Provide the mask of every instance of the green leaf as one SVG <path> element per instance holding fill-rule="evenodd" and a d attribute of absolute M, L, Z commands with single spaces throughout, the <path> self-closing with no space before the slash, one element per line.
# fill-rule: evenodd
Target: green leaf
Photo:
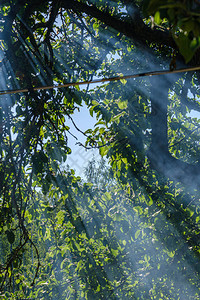
<path fill-rule="evenodd" d="M 135 239 L 137 239 L 138 238 L 140 234 L 140 230 L 137 230 L 135 234 Z"/>
<path fill-rule="evenodd" d="M 172 258 L 173 256 L 174 258 L 175 252 L 176 251 L 171 251 L 173 252 L 167 252 L 168 256 Z"/>
<path fill-rule="evenodd" d="M 98 29 L 99 27 L 99 25 L 96 21 L 93 25 L 93 27 L 94 31 Z"/>
<path fill-rule="evenodd" d="M 126 100 L 124 101 L 122 101 L 118 102 L 118 107 L 121 109 L 126 109 L 128 104 L 128 101 Z"/>
<path fill-rule="evenodd" d="M 183 56 L 185 60 L 186 63 L 188 63 L 192 58 L 196 50 L 195 48 L 194 51 L 191 47 L 191 41 L 188 36 L 189 35 L 183 34 L 185 33 L 180 33 L 179 36 L 175 36 L 174 39 L 179 48 L 180 52 Z"/>
<path fill-rule="evenodd" d="M 127 80 L 123 78 L 121 79 L 120 80 L 120 81 L 124 86 L 127 82 Z"/>
<path fill-rule="evenodd" d="M 193 39 L 190 44 L 190 47 L 194 53 L 200 46 L 200 37 L 197 38 L 193 38 Z"/>
<path fill-rule="evenodd" d="M 161 12 L 157 11 L 154 16 L 154 19 L 155 23 L 159 25 L 161 22 L 162 21 L 160 17 L 160 13 Z"/>
<path fill-rule="evenodd" d="M 65 213 L 66 214 L 64 210 L 62 210 L 58 212 L 56 216 L 57 222 L 60 226 L 63 222 L 65 217 Z"/>
<path fill-rule="evenodd" d="M 13 244 L 15 240 L 15 236 L 13 232 L 14 231 L 8 230 L 7 229 L 6 233 L 8 241 L 10 244 Z"/>

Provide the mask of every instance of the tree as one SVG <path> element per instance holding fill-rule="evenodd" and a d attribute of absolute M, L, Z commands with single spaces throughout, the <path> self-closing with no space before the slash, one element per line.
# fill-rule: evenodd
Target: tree
<path fill-rule="evenodd" d="M 64 176 L 58 167 L 71 152 L 67 144 L 70 129 L 67 123 L 68 118 L 72 119 L 74 110 L 84 101 L 89 107 L 92 116 L 95 111 L 99 119 L 95 129 L 87 131 L 88 141 L 86 147 L 99 147 L 101 155 L 107 155 L 113 168 L 113 175 L 131 195 L 142 188 L 149 202 L 153 202 L 171 222 L 183 240 L 188 259 L 198 274 L 199 245 L 198 238 L 200 233 L 199 226 L 199 121 L 191 116 L 190 111 L 199 112 L 199 72 L 188 72 L 176 75 L 172 72 L 175 67 L 199 65 L 199 29 L 198 22 L 199 6 L 196 1 L 185 1 L 182 7 L 179 2 L 173 5 L 170 0 L 164 4 L 158 1 L 96 1 L 95 3 L 86 1 L 4 1 L 1 6 L 1 29 L 0 33 L 1 47 L 1 89 L 28 89 L 27 93 L 1 94 L 0 124 L 1 138 L 0 152 L 1 232 L 6 234 L 9 244 L 14 244 L 16 235 L 21 237 L 6 262 L 2 262 L 2 288 L 8 274 L 12 273 L 13 263 L 28 243 L 38 256 L 38 263 L 33 280 L 33 284 L 38 274 L 40 263 L 38 250 L 26 226 L 26 211 L 34 196 L 34 187 L 39 186 L 46 194 L 52 185 L 59 189 L 63 182 L 67 184 L 76 180 L 72 172 L 71 176 Z M 112 82 L 97 88 L 89 93 L 87 88 L 83 90 L 76 87 L 59 89 L 35 90 L 38 86 L 48 86 L 81 80 L 90 80 L 95 76 L 111 76 L 121 73 L 147 71 L 153 69 L 172 69 L 170 75 L 135 80 Z M 152 27 L 150 14 L 154 14 L 154 22 Z M 71 211 L 70 202 L 65 209 Z"/>
<path fill-rule="evenodd" d="M 25 220 L 27 228 L 32 234 L 32 239 L 37 246 L 40 257 L 42 267 L 35 281 L 34 287 L 30 286 L 33 276 L 37 259 L 34 249 L 28 248 L 22 256 L 17 268 L 12 272 L 12 278 L 14 282 L 14 293 L 4 293 L 4 297 L 12 297 L 50 299 L 131 299 L 150 299 L 162 297 L 165 299 L 194 298 L 198 295 L 198 273 L 194 271 L 195 259 L 191 260 L 191 256 L 183 240 L 181 240 L 179 234 L 165 215 L 143 192 L 143 186 L 139 187 L 135 194 L 129 193 L 129 188 L 123 189 L 119 183 L 110 184 L 113 177 L 108 175 L 107 167 L 102 168 L 102 162 L 96 163 L 93 159 L 88 165 L 89 177 L 92 170 L 95 175 L 98 171 L 98 165 L 101 165 L 101 175 L 99 175 L 97 184 L 85 183 L 75 179 L 71 172 L 65 172 L 67 183 L 59 181 L 61 188 L 51 186 L 46 197 L 41 193 L 35 194 L 34 203 L 30 202 L 26 212 Z M 98 183 L 103 181 L 108 183 L 106 192 Z M 175 191 L 171 190 L 171 197 Z"/>

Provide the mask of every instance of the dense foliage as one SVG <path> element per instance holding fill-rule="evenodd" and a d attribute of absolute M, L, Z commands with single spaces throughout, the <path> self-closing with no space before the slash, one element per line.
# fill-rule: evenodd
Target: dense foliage
<path fill-rule="evenodd" d="M 152 0 L 144 0 L 143 7 L 144 14 L 148 17 L 150 13 L 153 17 L 153 23 L 163 26 L 166 21 L 171 30 L 171 33 L 176 43 L 179 48 L 180 53 L 184 56 L 186 62 L 189 62 L 193 56 L 200 45 L 200 25 L 199 21 L 200 13 L 200 5 L 199 1 L 174 1 L 176 2 L 170 0 L 166 1 Z"/>
<path fill-rule="evenodd" d="M 175 1 L 135 1 L 131 0 L 111 1 L 46 1 L 2 0 L 0 10 L 0 90 L 27 88 L 28 93 L 0 94 L 0 225 L 0 290 L 3 298 L 50 299 L 197 299 L 200 287 L 199 274 L 200 244 L 199 187 L 200 164 L 199 131 L 200 122 L 197 117 L 200 110 L 199 72 L 173 73 L 174 68 L 199 65 L 199 1 Z M 107 156 L 107 162 L 101 161 L 100 166 L 95 166 L 95 161 L 91 161 L 87 169 L 85 182 L 75 175 L 74 170 L 60 168 L 74 150 L 68 147 L 68 138 L 70 134 L 69 119 L 77 127 L 73 120 L 73 113 L 82 105 L 86 105 L 91 115 L 97 117 L 97 125 L 83 133 L 87 138 L 85 149 L 97 148 L 102 156 Z M 88 86 L 81 90 L 78 86 L 58 89 L 34 90 L 35 87 L 101 78 L 163 69 L 169 69 L 173 72 L 169 75 L 156 76 L 105 83 L 92 89 Z M 108 162 L 112 168 L 105 167 Z"/>

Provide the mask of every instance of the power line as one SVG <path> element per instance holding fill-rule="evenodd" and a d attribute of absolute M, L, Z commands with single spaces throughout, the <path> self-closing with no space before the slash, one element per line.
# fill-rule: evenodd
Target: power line
<path fill-rule="evenodd" d="M 47 90 L 57 88 L 63 88 L 73 86 L 77 86 L 89 84 L 93 84 L 107 82 L 123 80 L 140 77 L 162 75 L 177 73 L 185 72 L 196 71 L 200 70 L 200 66 L 196 66 L 198 67 L 191 67 L 174 70 L 153 71 L 151 72 L 140 73 L 129 75 L 118 76 L 105 78 L 87 81 L 76 82 L 66 83 L 67 84 L 53 85 L 36 87 L 32 87 L 31 90 L 35 91 L 42 90 Z M 0 91 L 0 96 L 3 95 L 13 94 L 22 93 L 26 93 L 30 91 L 30 89 L 26 88 L 22 89 L 20 89 L 4 90 Z"/>

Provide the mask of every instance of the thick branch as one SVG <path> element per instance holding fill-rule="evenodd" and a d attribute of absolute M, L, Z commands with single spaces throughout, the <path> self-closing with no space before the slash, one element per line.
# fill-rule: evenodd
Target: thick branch
<path fill-rule="evenodd" d="M 102 11 L 93 5 L 89 5 L 76 1 L 71 1 L 70 3 L 66 0 L 61 0 L 61 7 L 68 9 L 73 9 L 81 13 L 85 13 L 90 16 L 96 18 L 108 26 L 109 26 L 128 37 L 135 41 L 142 42 L 156 43 L 162 45 L 171 46 L 169 47 L 177 48 L 177 47 L 173 39 L 168 32 L 156 29 L 152 29 L 144 23 L 142 19 L 139 14 L 135 14 L 133 20 L 125 21 L 114 16 L 113 16 L 107 12 Z"/>

